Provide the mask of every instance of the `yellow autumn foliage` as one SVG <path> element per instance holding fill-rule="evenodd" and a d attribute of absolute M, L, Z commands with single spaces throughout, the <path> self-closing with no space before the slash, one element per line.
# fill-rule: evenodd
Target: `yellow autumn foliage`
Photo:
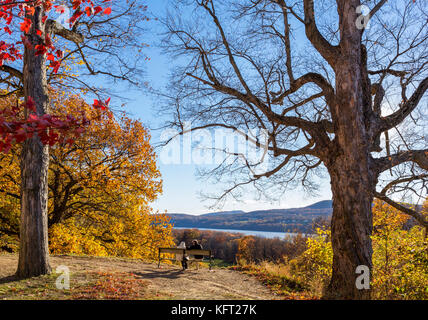
<path fill-rule="evenodd" d="M 109 113 L 102 112 L 85 103 L 79 96 L 65 93 L 54 93 L 51 98 L 53 103 L 53 112 L 72 115 L 79 118 L 83 115 L 90 120 L 90 124 L 79 138 L 69 137 L 76 140 L 71 144 L 58 144 L 50 148 L 48 221 L 50 251 L 55 254 L 82 254 L 102 256 L 117 256 L 139 258 L 156 258 L 157 246 L 169 246 L 173 243 L 169 218 L 164 215 L 152 212 L 150 205 L 162 191 L 162 182 L 156 162 L 156 155 L 150 143 L 150 134 L 140 121 L 130 118 L 123 114 L 116 117 Z M 0 242 L 11 243 L 11 237 L 18 235 L 19 225 L 19 146 L 15 146 L 9 154 L 0 154 Z"/>
<path fill-rule="evenodd" d="M 411 218 L 383 201 L 375 200 L 373 208 L 373 232 L 372 236 L 373 254 L 372 258 L 373 266 L 371 278 L 372 299 L 428 299 L 428 242 L 425 236 L 423 227 L 419 225 L 405 226 Z M 314 289 L 326 285 L 330 279 L 331 275 L 333 253 L 330 238 L 330 230 L 317 229 L 317 237 L 307 238 L 307 249 L 301 256 L 289 262 L 290 269 L 295 279 L 304 282 Z M 428 200 L 426 200 L 422 210 L 423 214 L 428 214 Z"/>
<path fill-rule="evenodd" d="M 428 242 L 424 235 L 424 229 L 420 225 L 416 225 L 410 228 L 405 227 L 406 222 L 411 218 L 382 201 L 375 201 L 373 209 L 373 222 L 374 230 L 372 238 L 373 244 L 373 273 L 372 278 L 373 298 L 382 299 L 428 299 Z M 428 213 L 427 208 L 428 201 L 426 201 L 422 212 Z"/>

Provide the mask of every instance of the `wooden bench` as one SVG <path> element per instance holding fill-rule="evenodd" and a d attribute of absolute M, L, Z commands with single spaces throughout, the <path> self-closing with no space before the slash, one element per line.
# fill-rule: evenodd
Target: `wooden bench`
<path fill-rule="evenodd" d="M 185 257 L 189 257 L 187 261 L 188 263 L 199 262 L 203 261 L 203 257 L 202 259 L 190 258 L 190 256 L 198 256 L 209 257 L 209 270 L 211 270 L 212 264 L 212 257 L 211 250 L 195 249 L 168 248 L 158 248 L 158 268 L 160 268 L 160 264 L 161 260 L 180 261 L 180 262 L 184 261 Z M 161 257 L 161 254 L 174 254 L 174 258 L 165 258 Z M 175 256 L 177 254 L 183 256 L 182 260 L 177 260 Z M 197 267 L 199 267 L 199 264 L 197 264 Z"/>

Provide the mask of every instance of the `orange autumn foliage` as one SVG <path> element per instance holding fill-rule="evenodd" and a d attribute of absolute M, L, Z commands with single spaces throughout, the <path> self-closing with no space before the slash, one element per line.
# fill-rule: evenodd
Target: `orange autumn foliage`
<path fill-rule="evenodd" d="M 63 254 L 67 253 L 140 258 L 155 258 L 157 246 L 167 246 L 172 244 L 171 225 L 167 216 L 153 212 L 150 205 L 162 191 L 162 182 L 156 162 L 156 155 L 150 144 L 150 134 L 140 121 L 131 119 L 125 115 L 116 117 L 109 113 L 102 112 L 85 103 L 78 95 L 56 94 L 52 97 L 53 103 L 53 113 L 60 112 L 77 116 L 85 115 L 91 122 L 80 137 L 70 137 L 66 143 L 58 144 L 50 149 L 49 182 L 49 233 L 50 249 L 53 254 Z M 11 153 L 0 158 L 0 193 L 5 196 L 0 198 L 0 215 L 6 222 L 0 222 L 0 235 L 5 226 L 19 225 L 19 181 L 19 147 L 15 146 Z"/>

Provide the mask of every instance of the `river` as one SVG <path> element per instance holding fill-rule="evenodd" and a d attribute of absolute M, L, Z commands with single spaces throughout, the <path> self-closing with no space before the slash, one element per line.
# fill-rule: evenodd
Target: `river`
<path fill-rule="evenodd" d="M 246 230 L 224 229 L 215 229 L 205 228 L 183 227 L 174 227 L 174 229 L 190 229 L 207 230 L 220 232 L 239 233 L 246 235 L 250 235 L 267 238 L 278 238 L 282 239 L 289 236 L 293 237 L 297 235 L 297 233 L 279 232 L 262 231 Z"/>

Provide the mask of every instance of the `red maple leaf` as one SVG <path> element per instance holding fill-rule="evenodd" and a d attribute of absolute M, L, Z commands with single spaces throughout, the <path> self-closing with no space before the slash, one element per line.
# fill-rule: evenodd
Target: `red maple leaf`
<path fill-rule="evenodd" d="M 24 22 L 20 23 L 20 30 L 26 33 L 29 33 L 29 31 L 31 27 L 32 23 L 31 19 L 28 18 L 24 18 Z"/>

